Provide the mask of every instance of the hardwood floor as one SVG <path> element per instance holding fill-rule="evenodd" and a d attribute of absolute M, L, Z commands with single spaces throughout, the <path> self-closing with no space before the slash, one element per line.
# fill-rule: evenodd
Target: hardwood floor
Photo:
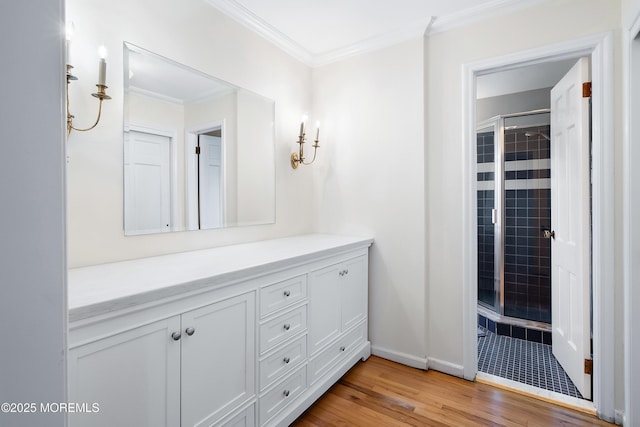
<path fill-rule="evenodd" d="M 434 371 L 422 371 L 372 356 L 368 361 L 359 363 L 298 419 L 292 425 L 298 427 L 357 426 L 515 426 L 613 426 L 592 416 L 483 384 L 471 382 Z"/>

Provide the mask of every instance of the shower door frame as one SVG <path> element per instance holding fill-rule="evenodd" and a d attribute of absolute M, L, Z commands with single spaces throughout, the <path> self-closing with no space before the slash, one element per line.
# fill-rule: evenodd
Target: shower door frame
<path fill-rule="evenodd" d="M 494 294 L 497 298 L 492 307 L 478 299 L 478 303 L 482 306 L 491 309 L 499 315 L 501 319 L 522 325 L 538 326 L 545 326 L 544 322 L 505 316 L 504 275 L 505 229 L 504 231 L 505 217 L 505 166 L 504 162 L 505 130 L 505 119 L 546 114 L 550 114 L 552 110 L 548 109 L 539 109 L 522 112 L 497 115 L 478 123 L 476 132 L 481 129 L 494 128 L 494 206 L 492 216 L 494 220 Z"/>

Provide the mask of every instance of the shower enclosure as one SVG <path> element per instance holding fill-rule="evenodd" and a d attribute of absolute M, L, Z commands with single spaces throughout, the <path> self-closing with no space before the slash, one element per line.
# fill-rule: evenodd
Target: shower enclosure
<path fill-rule="evenodd" d="M 550 182 L 550 112 L 546 109 L 494 117 L 479 124 L 477 130 L 477 189 L 478 301 L 479 305 L 491 310 L 504 322 L 508 322 L 510 318 L 533 322 L 551 323 L 551 243 L 544 232 L 551 229 Z"/>

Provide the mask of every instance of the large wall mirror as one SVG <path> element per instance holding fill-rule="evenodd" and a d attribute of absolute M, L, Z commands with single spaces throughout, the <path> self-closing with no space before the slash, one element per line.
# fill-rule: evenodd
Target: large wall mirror
<path fill-rule="evenodd" d="M 126 235 L 131 235 L 273 223 L 275 219 L 274 101 L 125 42 L 124 51 L 124 226 Z"/>

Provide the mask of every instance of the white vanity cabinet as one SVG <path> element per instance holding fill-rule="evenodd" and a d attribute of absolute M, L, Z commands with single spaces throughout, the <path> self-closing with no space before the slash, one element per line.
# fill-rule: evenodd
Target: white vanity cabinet
<path fill-rule="evenodd" d="M 101 411 L 90 414 L 70 414 L 69 426 L 139 426 L 160 427 L 210 425 L 252 398 L 255 392 L 255 292 L 249 292 L 165 319 L 69 348 L 69 397 L 71 402 L 98 403 Z M 99 333 L 106 325 L 101 324 L 95 330 Z"/>
<path fill-rule="evenodd" d="M 180 343 L 173 341 L 170 337 L 172 333 L 180 330 L 180 317 L 172 317 L 99 339 L 80 346 L 70 348 L 68 354 L 68 390 L 70 402 L 93 405 L 98 404 L 98 413 L 69 413 L 69 427 L 93 426 L 98 427 L 127 426 L 177 426 L 180 422 Z"/>
<path fill-rule="evenodd" d="M 99 411 L 69 414 L 70 427 L 133 426 L 137 427 L 288 426 L 359 360 L 370 356 L 370 344 L 367 337 L 368 251 L 372 239 L 325 235 L 303 236 L 69 270 L 69 402 L 99 405 Z"/>
<path fill-rule="evenodd" d="M 319 379 L 344 357 L 350 353 L 354 347 L 366 340 L 368 293 L 367 285 L 368 281 L 367 260 L 366 256 L 360 256 L 313 271 L 309 274 L 310 314 L 309 322 L 310 356 L 310 374 L 309 382 L 313 383 Z"/>

